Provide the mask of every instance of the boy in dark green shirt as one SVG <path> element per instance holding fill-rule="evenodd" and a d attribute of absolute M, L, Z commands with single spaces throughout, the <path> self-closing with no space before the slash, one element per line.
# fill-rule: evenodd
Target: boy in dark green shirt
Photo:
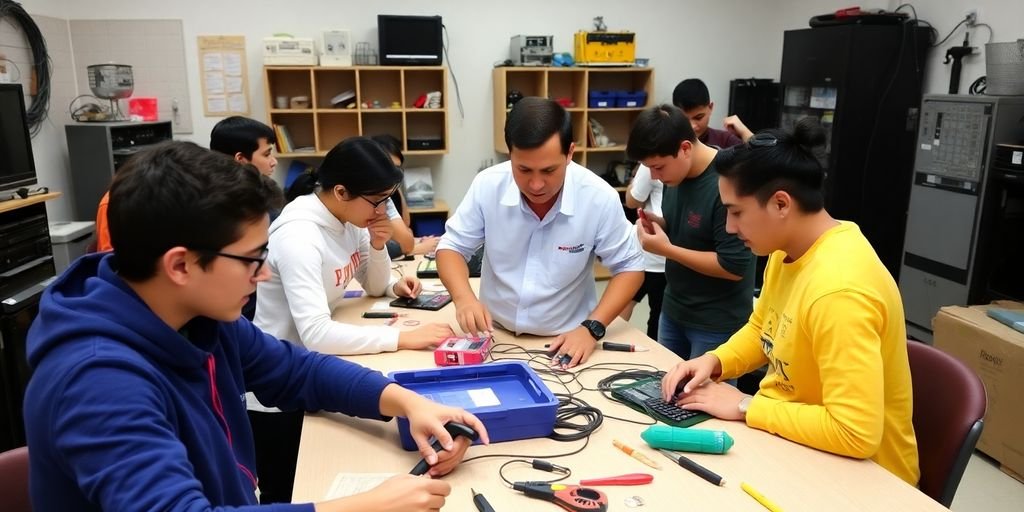
<path fill-rule="evenodd" d="M 718 151 L 699 142 L 686 116 L 675 106 L 661 105 L 643 111 L 632 127 L 627 148 L 629 156 L 650 168 L 653 178 L 661 180 L 666 186 L 662 206 L 664 219 L 638 220 L 637 233 L 644 250 L 666 257 L 666 285 L 658 341 L 684 359 L 697 357 L 723 343 L 746 322 L 752 311 L 754 275 L 754 257 L 742 239 L 726 232 L 726 211 L 720 199 L 714 160 Z"/>

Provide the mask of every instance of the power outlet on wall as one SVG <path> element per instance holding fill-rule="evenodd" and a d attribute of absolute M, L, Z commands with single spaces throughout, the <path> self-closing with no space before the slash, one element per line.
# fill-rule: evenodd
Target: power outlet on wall
<path fill-rule="evenodd" d="M 964 11 L 964 18 L 968 27 L 973 26 L 977 23 L 979 16 L 979 12 L 977 8 L 969 8 Z"/>

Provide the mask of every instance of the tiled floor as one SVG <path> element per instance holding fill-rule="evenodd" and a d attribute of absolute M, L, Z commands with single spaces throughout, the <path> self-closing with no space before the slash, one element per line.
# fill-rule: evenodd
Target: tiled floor
<path fill-rule="evenodd" d="M 965 472 L 951 508 L 954 512 L 1019 512 L 1024 511 L 1024 484 L 1000 471 L 996 462 L 986 456 L 976 453 L 972 458 Z M 639 330 L 646 331 L 646 323 L 650 312 L 646 300 L 637 305 L 629 322 Z M 605 282 L 598 282 L 599 297 L 604 290 Z"/>

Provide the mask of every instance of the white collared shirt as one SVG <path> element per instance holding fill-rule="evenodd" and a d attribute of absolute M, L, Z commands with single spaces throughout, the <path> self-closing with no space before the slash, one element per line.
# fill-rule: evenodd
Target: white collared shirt
<path fill-rule="evenodd" d="M 643 257 L 635 232 L 625 217 L 619 197 L 614 189 L 588 169 L 573 162 L 568 165 L 564 185 L 552 209 L 541 219 L 530 209 L 513 179 L 511 162 L 507 161 L 480 172 L 452 217 L 448 220 L 437 249 L 455 250 L 468 260 L 479 246 L 486 242 L 481 273 L 480 298 L 498 324 L 512 332 L 549 336 L 564 333 L 574 328 L 587 318 L 597 305 L 593 268 L 595 254 L 613 275 L 624 271 L 644 271 Z"/>

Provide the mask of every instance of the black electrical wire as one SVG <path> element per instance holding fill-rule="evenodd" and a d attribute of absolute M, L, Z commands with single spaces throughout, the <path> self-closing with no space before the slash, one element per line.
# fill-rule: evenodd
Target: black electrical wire
<path fill-rule="evenodd" d="M 51 85 L 51 75 L 50 58 L 47 51 L 46 42 L 39 28 L 31 17 L 18 2 L 11 0 L 0 0 L 0 19 L 10 18 L 16 26 L 20 26 L 29 44 L 33 60 L 32 64 L 34 78 L 36 82 L 36 93 L 30 106 L 27 110 L 27 120 L 30 133 L 33 138 L 41 128 L 42 122 L 47 118 L 50 99 Z"/>
<path fill-rule="evenodd" d="M 442 27 L 444 35 L 444 44 L 442 45 L 445 59 L 451 72 L 452 79 L 454 86 L 456 95 L 456 99 L 460 114 L 460 118 L 464 119 L 464 111 L 461 99 L 461 95 L 455 72 L 448 54 L 449 41 L 447 27 L 442 24 Z"/>
<path fill-rule="evenodd" d="M 989 37 L 987 41 L 987 43 L 991 43 L 994 36 L 994 33 L 992 27 L 986 23 L 976 23 L 972 26 L 978 27 L 976 26 L 981 26 L 985 27 L 988 31 L 989 33 Z"/>
<path fill-rule="evenodd" d="M 940 46 L 943 44 L 954 34 L 959 27 L 967 23 L 969 19 L 965 18 L 956 25 L 951 30 L 942 40 L 931 46 L 936 47 Z"/>
<path fill-rule="evenodd" d="M 984 95 L 986 91 L 987 81 L 987 76 L 982 76 L 977 79 L 969 86 L 968 93 L 971 95 Z"/>

